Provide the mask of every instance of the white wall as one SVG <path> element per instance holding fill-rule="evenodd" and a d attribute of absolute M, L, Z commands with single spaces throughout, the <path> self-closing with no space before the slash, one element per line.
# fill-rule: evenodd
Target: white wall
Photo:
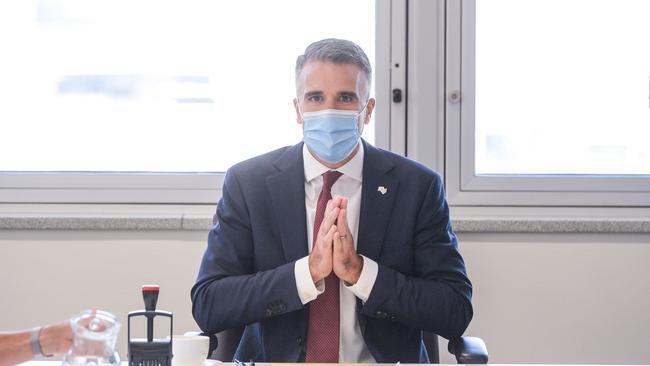
<path fill-rule="evenodd" d="M 609 364 L 650 364 L 650 235 L 600 234 L 486 234 L 466 233 L 460 235 L 461 245 L 474 286 L 474 300 L 475 316 L 467 334 L 480 336 L 486 341 L 493 363 L 586 363 Z"/>
<path fill-rule="evenodd" d="M 492 363 L 582 363 L 619 364 L 650 363 L 650 239 L 650 235 L 535 234 L 492 234 L 460 233 L 461 246 L 474 287 L 475 317 L 467 333 L 483 337 L 488 345 Z M 197 329 L 190 314 L 189 290 L 194 281 L 207 235 L 201 231 L 118 232 L 98 231 L 0 231 L 0 330 L 20 329 L 65 318 L 83 309 L 95 306 L 118 315 L 123 323 L 123 331 L 118 340 L 120 355 L 126 358 L 126 313 L 142 307 L 140 285 L 153 282 L 161 285 L 159 308 L 174 312 L 176 334 Z M 451 358 L 443 352 L 442 361 L 452 362 Z"/>
<path fill-rule="evenodd" d="M 108 311 L 118 316 L 122 324 L 122 330 L 118 340 L 120 357 L 126 360 L 126 340 L 127 312 L 144 308 L 141 292 L 141 284 L 155 283 L 162 286 L 157 308 L 174 312 L 174 334 L 198 329 L 191 315 L 190 289 L 194 282 L 205 245 L 206 232 L 196 231 L 161 231 L 155 232 L 123 231 L 119 232 L 81 231 L 0 231 L 0 324 L 2 330 L 22 329 L 70 317 L 83 309 L 94 307 Z"/>

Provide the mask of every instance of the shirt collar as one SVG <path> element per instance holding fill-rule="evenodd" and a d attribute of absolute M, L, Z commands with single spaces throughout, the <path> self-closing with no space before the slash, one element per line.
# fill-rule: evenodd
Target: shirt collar
<path fill-rule="evenodd" d="M 353 158 L 344 165 L 336 169 L 335 170 L 340 172 L 347 176 L 356 180 L 362 183 L 362 178 L 364 154 L 364 148 L 363 143 L 360 142 L 358 151 Z M 303 145 L 303 157 L 304 165 L 305 181 L 309 182 L 317 177 L 330 170 L 330 169 L 315 159 L 313 155 L 309 151 L 305 143 Z"/>

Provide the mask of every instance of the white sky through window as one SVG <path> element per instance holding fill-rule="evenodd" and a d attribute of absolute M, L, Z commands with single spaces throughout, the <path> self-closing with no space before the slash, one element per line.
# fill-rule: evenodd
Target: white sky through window
<path fill-rule="evenodd" d="M 650 2 L 645 0 L 492 0 L 488 1 L 478 0 L 476 8 L 476 174 L 650 174 L 650 48 L 648 44 L 650 33 Z"/>
<path fill-rule="evenodd" d="M 313 41 L 330 37 L 349 39 L 359 44 L 374 62 L 375 22 L 374 1 L 304 1 L 246 1 L 54 0 L 4 0 L 0 5 L 0 42 L 4 51 L 0 63 L 0 171 L 130 171 L 205 172 L 224 171 L 234 163 L 277 148 L 299 142 L 302 135 L 293 110 L 295 58 Z M 374 120 L 364 131 L 364 139 L 374 142 Z"/>

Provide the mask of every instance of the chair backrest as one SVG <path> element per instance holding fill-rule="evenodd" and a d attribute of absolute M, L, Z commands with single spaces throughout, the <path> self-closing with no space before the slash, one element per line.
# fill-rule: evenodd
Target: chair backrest
<path fill-rule="evenodd" d="M 226 362 L 232 361 L 243 332 L 244 327 L 239 327 L 237 328 L 228 329 L 216 334 L 218 341 L 218 346 L 212 353 L 209 358 Z M 422 332 L 422 337 L 431 363 L 439 363 L 439 358 L 438 335 L 428 332 Z"/>
<path fill-rule="evenodd" d="M 225 362 L 231 362 L 233 359 L 238 345 L 240 340 L 243 333 L 244 327 L 238 327 L 225 330 L 216 334 L 218 342 L 217 348 L 213 351 L 209 358 L 211 359 L 218 360 Z"/>

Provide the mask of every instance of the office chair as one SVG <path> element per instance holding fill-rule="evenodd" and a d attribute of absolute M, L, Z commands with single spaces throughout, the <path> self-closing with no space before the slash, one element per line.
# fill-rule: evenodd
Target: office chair
<path fill-rule="evenodd" d="M 453 354 L 459 364 L 486 364 L 488 361 L 488 353 L 485 344 L 481 338 L 464 336 L 449 341 L 448 351 Z M 208 335 L 210 338 L 210 347 L 209 358 L 218 360 L 227 361 L 232 360 L 245 327 L 239 327 L 225 330 L 215 335 Z M 432 333 L 426 332 L 422 332 L 422 337 L 431 363 L 439 363 L 439 359 L 438 336 Z"/>

